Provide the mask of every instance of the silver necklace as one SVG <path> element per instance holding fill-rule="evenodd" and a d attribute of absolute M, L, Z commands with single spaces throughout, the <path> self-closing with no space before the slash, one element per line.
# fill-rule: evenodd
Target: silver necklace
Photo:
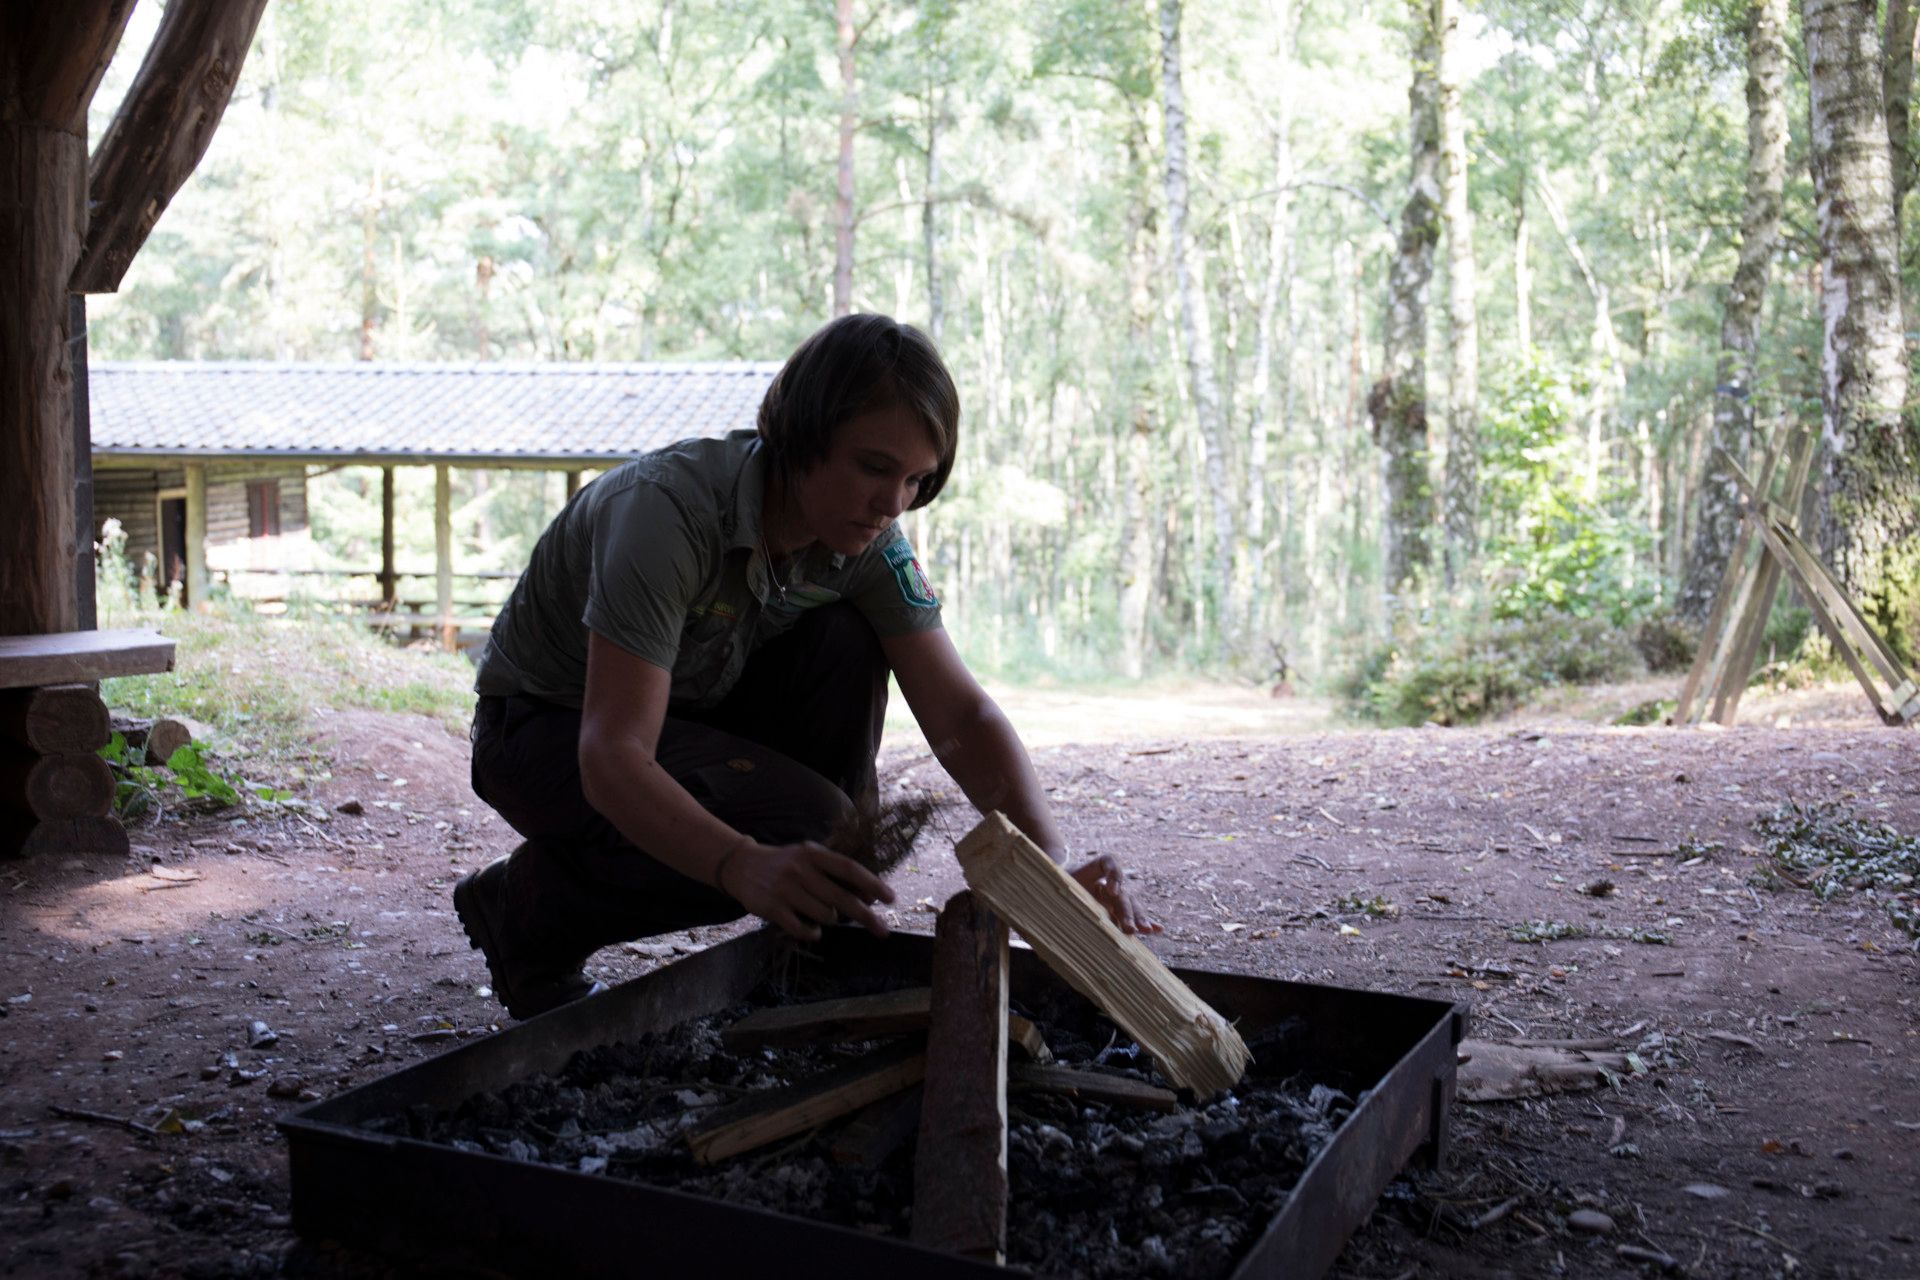
<path fill-rule="evenodd" d="M 783 604 L 787 602 L 787 592 L 785 584 L 776 576 L 772 557 L 764 536 L 764 530 L 759 533 L 760 548 L 762 552 L 766 576 L 774 588 Z"/>

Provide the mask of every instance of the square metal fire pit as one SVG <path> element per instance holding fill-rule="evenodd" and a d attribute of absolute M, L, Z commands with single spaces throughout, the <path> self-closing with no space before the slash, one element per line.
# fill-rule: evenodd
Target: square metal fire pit
<path fill-rule="evenodd" d="M 929 981 L 933 940 L 899 933 L 880 941 L 854 929 L 835 929 L 818 944 L 799 950 L 768 929 L 722 944 L 616 988 L 289 1114 L 279 1124 L 289 1143 L 294 1227 L 302 1234 L 403 1257 L 470 1262 L 500 1274 L 534 1276 L 813 1274 L 831 1270 L 836 1277 L 976 1277 L 1032 1274 L 929 1250 L 909 1242 L 633 1182 L 372 1132 L 364 1124 L 424 1107 L 439 1111 L 542 1073 L 558 1073 L 578 1051 L 638 1038 L 738 1004 L 783 963 L 799 974 Z M 1436 1164 L 1443 1155 L 1465 1008 L 1448 1002 L 1184 968 L 1174 971 L 1249 1038 L 1287 1023 L 1294 1031 L 1261 1048 L 1262 1066 L 1351 1081 L 1358 1104 L 1299 1178 L 1288 1200 L 1230 1274 L 1234 1277 L 1318 1277 L 1330 1265 L 1390 1180 L 1413 1158 Z M 1015 1001 L 1059 994 L 1061 985 L 1028 950 L 1015 949 L 1011 975 Z"/>

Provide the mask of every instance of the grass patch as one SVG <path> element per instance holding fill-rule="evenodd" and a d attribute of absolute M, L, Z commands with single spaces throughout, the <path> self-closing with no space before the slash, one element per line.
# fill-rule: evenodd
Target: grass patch
<path fill-rule="evenodd" d="M 1846 891 L 1858 892 L 1883 904 L 1893 922 L 1909 936 L 1920 940 L 1920 839 L 1900 833 L 1887 824 L 1863 817 L 1849 806 L 1834 801 L 1803 805 L 1790 802 L 1756 820 L 1755 829 L 1765 841 L 1767 860 L 1757 877 L 1771 889 L 1783 883 L 1810 890 L 1824 902 Z"/>
<path fill-rule="evenodd" d="M 139 717 L 186 716 L 214 729 L 211 754 L 247 758 L 247 776 L 297 781 L 326 764 L 315 746 L 315 711 L 363 709 L 428 715 L 460 733 L 471 716 L 473 667 L 463 656 L 396 647 L 346 619 L 265 617 L 236 602 L 219 602 L 207 613 L 172 610 L 137 610 L 113 618 L 102 625 L 154 627 L 176 642 L 175 671 L 154 675 L 103 680 L 102 695 L 110 707 Z"/>

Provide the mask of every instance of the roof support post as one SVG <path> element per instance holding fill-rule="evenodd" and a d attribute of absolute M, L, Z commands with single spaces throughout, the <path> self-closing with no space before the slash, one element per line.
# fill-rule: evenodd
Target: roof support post
<path fill-rule="evenodd" d="M 380 610 L 385 613 L 395 613 L 397 602 L 397 574 L 395 568 L 394 524 L 395 518 L 395 470 L 392 465 L 382 466 L 381 498 L 382 502 L 381 565 L 379 584 L 381 601 Z"/>
<path fill-rule="evenodd" d="M 89 396 L 87 313 L 85 295 L 69 294 L 69 357 L 73 407 L 73 489 L 75 548 L 73 579 L 77 630 L 97 629 L 96 564 L 94 553 L 94 497 Z"/>
<path fill-rule="evenodd" d="M 569 502 L 578 492 L 581 486 L 583 471 L 579 469 L 570 469 L 565 472 L 565 497 Z"/>
<path fill-rule="evenodd" d="M 65 4 L 0 7 L 0 246 L 0 394 L 0 582 L 0 633 L 43 634 L 76 630 L 80 624 L 75 587 L 74 432 L 72 375 L 67 348 L 71 318 L 67 282 L 87 231 L 86 109 L 126 24 L 133 0 L 78 0 Z"/>
<path fill-rule="evenodd" d="M 435 465 L 435 523 L 437 600 L 440 644 L 449 651 L 456 648 L 456 629 L 453 618 L 452 579 L 453 572 L 452 555 L 450 466 L 444 462 Z"/>
<path fill-rule="evenodd" d="M 186 567 L 185 602 L 189 608 L 204 611 L 208 604 L 208 573 L 206 556 L 208 532 L 207 480 L 205 463 L 189 462 L 184 466 L 186 483 L 186 518 L 185 545 Z"/>

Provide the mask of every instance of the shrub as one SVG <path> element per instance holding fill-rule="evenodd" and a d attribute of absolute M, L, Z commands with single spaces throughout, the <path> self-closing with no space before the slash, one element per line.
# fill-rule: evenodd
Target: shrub
<path fill-rule="evenodd" d="M 1633 645 L 1649 671 L 1658 674 L 1680 671 L 1692 665 L 1697 647 L 1697 637 L 1693 629 L 1669 607 L 1663 607 L 1643 618 L 1633 634 Z"/>

